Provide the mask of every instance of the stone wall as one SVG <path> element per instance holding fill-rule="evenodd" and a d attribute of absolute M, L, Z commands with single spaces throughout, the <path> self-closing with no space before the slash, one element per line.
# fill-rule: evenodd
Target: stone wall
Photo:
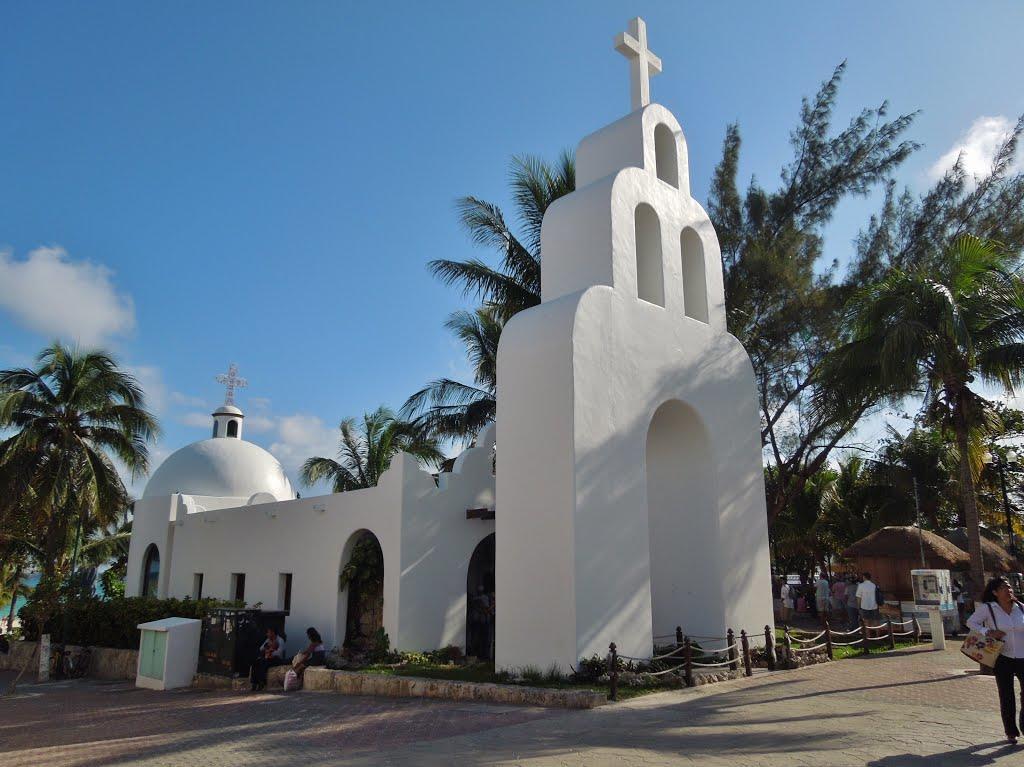
<path fill-rule="evenodd" d="M 581 709 L 599 706 L 608 701 L 605 693 L 586 690 L 553 689 L 499 684 L 465 682 L 342 671 L 314 667 L 305 670 L 303 688 L 308 691 L 333 692 L 351 695 L 368 695 L 390 697 L 418 697 L 454 700 Z"/>
<path fill-rule="evenodd" d="M 107 680 L 118 680 L 135 679 L 138 661 L 138 650 L 93 647 L 88 677 Z M 30 665 L 26 673 L 26 678 L 35 679 L 38 668 L 38 659 L 35 642 L 18 641 L 12 643 L 10 654 L 0 654 L 0 670 L 19 670 L 29 661 Z M 82 648 L 71 645 L 67 647 L 73 652 L 77 652 Z"/>

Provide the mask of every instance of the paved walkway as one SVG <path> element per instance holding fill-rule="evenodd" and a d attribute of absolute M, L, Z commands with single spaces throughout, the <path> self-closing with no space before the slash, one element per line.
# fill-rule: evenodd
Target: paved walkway
<path fill-rule="evenodd" d="M 685 691 L 663 693 L 589 711 L 562 711 L 415 700 L 396 700 L 309 693 L 288 695 L 185 691 L 160 694 L 118 684 L 66 683 L 27 687 L 15 698 L 0 698 L 0 761 L 7 767 L 27 765 L 199 765 L 203 767 L 313 765 L 397 766 L 558 765 L 597 767 L 604 765 L 801 766 L 941 767 L 961 765 L 1024 765 L 1024 750 L 1003 746 L 993 679 L 966 672 L 969 663 L 952 648 L 945 652 L 915 650 L 840 662 Z"/>

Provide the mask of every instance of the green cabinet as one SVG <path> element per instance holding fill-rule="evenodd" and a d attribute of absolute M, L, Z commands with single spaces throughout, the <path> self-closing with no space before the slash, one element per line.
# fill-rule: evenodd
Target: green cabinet
<path fill-rule="evenodd" d="M 167 632 L 156 630 L 143 630 L 141 638 L 139 664 L 139 674 L 152 679 L 163 680 L 164 670 L 167 639 Z"/>

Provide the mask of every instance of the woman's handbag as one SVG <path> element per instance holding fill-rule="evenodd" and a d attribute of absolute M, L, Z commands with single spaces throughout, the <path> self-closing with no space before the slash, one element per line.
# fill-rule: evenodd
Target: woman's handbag
<path fill-rule="evenodd" d="M 993 668 L 1001 652 L 1004 642 L 987 636 L 980 631 L 972 630 L 965 639 L 961 647 L 961 652 L 968 657 L 982 665 Z M 994 628 L 998 628 L 997 621 L 992 605 L 987 604 L 993 619 Z"/>

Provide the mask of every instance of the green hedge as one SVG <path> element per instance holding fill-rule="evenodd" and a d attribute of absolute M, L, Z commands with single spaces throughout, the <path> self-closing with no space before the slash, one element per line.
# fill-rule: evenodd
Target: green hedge
<path fill-rule="evenodd" d="M 140 597 L 105 599 L 92 597 L 76 600 L 61 607 L 47 622 L 45 631 L 40 631 L 39 622 L 36 616 L 38 607 L 31 600 L 19 610 L 23 638 L 35 642 L 41 633 L 50 633 L 52 642 L 115 648 L 138 649 L 140 638 L 137 624 L 169 617 L 203 618 L 212 608 L 237 604 L 213 599 L 160 599 L 149 597 Z M 66 638 L 63 632 L 65 624 L 67 628 Z"/>

